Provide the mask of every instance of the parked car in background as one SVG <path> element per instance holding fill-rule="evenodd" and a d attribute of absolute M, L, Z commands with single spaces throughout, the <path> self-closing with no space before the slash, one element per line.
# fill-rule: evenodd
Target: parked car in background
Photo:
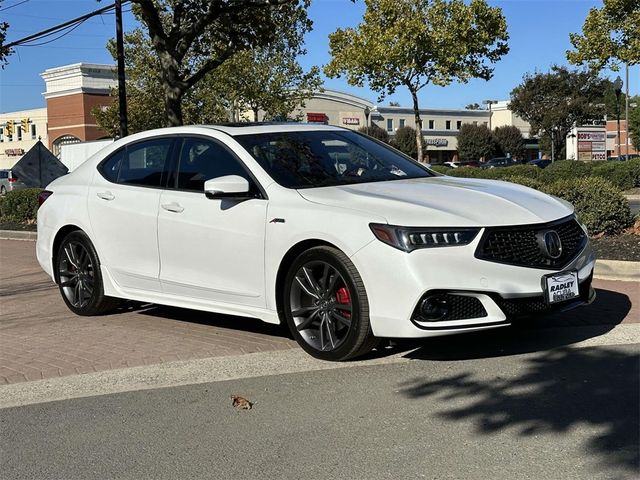
<path fill-rule="evenodd" d="M 622 161 L 631 160 L 635 159 L 640 158 L 640 154 L 631 154 L 627 155 L 613 156 L 607 157 L 607 161 Z"/>
<path fill-rule="evenodd" d="M 489 160 L 483 164 L 479 165 L 481 169 L 488 169 L 500 167 L 505 167 L 519 164 L 518 160 L 508 157 L 498 157 Z"/>
<path fill-rule="evenodd" d="M 0 170 L 0 195 L 4 195 L 9 192 L 20 189 L 26 188 L 26 185 L 20 181 L 16 175 L 9 169 Z"/>
<path fill-rule="evenodd" d="M 77 315 L 98 315 L 116 307 L 119 298 L 261 319 L 267 322 L 285 324 L 304 350 L 324 360 L 347 360 L 372 350 L 380 337 L 420 338 L 477 331 L 510 325 L 515 318 L 591 303 L 595 295 L 591 282 L 595 259 L 587 234 L 570 203 L 514 183 L 438 175 L 395 150 L 364 135 L 336 126 L 297 124 L 238 124 L 176 127 L 138 133 L 116 141 L 63 177 L 56 179 L 40 194 L 36 251 L 39 264 L 56 283 L 68 308 Z"/>
<path fill-rule="evenodd" d="M 550 165 L 552 161 L 548 159 L 535 159 L 528 162 L 526 163 L 529 165 L 533 165 L 543 169 Z"/>

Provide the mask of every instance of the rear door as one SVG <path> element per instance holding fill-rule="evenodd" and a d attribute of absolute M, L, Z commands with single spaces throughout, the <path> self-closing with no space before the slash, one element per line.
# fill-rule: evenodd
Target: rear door
<path fill-rule="evenodd" d="M 116 152 L 100 164 L 99 169 L 89 190 L 88 207 L 94 236 L 93 240 L 103 265 L 107 266 L 118 285 L 130 289 L 153 291 L 161 291 L 159 276 L 160 265 L 158 251 L 157 222 L 160 197 L 167 180 L 168 161 L 174 141 L 174 137 L 160 137 L 134 143 Z"/>

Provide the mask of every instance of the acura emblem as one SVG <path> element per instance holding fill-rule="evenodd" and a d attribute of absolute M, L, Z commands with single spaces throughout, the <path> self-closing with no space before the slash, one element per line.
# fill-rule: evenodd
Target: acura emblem
<path fill-rule="evenodd" d="M 546 230 L 538 233 L 537 237 L 538 243 L 542 253 L 548 258 L 553 260 L 557 259 L 561 256 L 562 252 L 562 243 L 559 234 L 554 230 Z"/>

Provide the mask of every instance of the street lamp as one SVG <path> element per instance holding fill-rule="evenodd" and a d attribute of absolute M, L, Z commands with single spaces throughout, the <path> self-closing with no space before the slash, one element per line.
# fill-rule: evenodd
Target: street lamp
<path fill-rule="evenodd" d="M 492 112 L 491 106 L 494 104 L 497 104 L 498 102 L 497 100 L 493 100 L 487 99 L 489 100 L 483 100 L 483 104 L 487 105 L 488 106 L 489 116 L 489 130 L 493 129 L 492 128 L 491 122 Z"/>
<path fill-rule="evenodd" d="M 365 126 L 368 130 L 369 124 L 369 116 L 371 111 L 369 107 L 367 106 L 366 105 L 364 109 L 365 121 Z"/>
<path fill-rule="evenodd" d="M 617 137 L 618 153 L 618 157 L 620 157 L 621 136 L 620 131 L 620 97 L 622 90 L 623 82 L 619 75 L 613 83 L 613 85 L 616 97 L 616 107 L 617 129 Z"/>

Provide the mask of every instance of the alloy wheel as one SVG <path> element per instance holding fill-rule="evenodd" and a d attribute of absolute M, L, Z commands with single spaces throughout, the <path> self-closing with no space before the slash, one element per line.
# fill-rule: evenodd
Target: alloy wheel
<path fill-rule="evenodd" d="M 293 278 L 290 294 L 290 307 L 295 327 L 306 343 L 318 351 L 327 352 L 335 350 L 343 343 L 351 328 L 354 312 L 351 293 L 343 277 L 334 266 L 324 261 L 316 260 L 305 263 L 301 266 Z"/>
<path fill-rule="evenodd" d="M 65 244 L 59 257 L 58 264 L 58 269 L 60 286 L 66 298 L 72 306 L 80 309 L 86 307 L 92 299 L 95 286 L 95 272 L 91 257 L 87 249 L 82 243 L 76 241 L 72 241 Z"/>

